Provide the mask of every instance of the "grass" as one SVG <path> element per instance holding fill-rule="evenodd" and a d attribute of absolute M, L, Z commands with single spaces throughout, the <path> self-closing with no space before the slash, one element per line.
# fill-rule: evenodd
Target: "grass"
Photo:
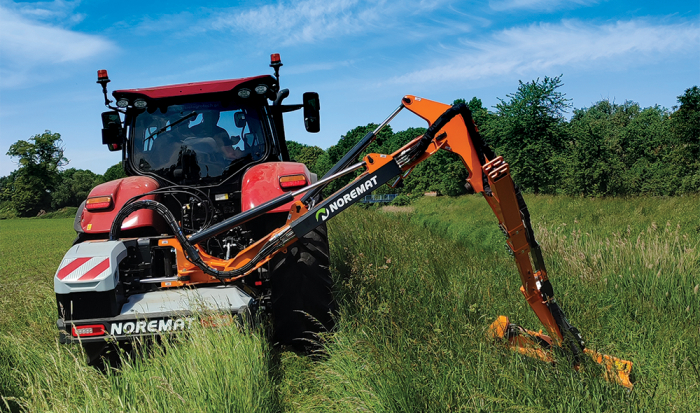
<path fill-rule="evenodd" d="M 588 365 L 583 373 L 575 373 L 562 363 L 555 368 L 525 359 L 485 341 L 485 327 L 501 313 L 526 327 L 537 329 L 539 325 L 517 290 L 519 281 L 512 260 L 505 251 L 504 241 L 486 204 L 478 196 L 453 199 L 424 199 L 414 205 L 414 212 L 368 213 L 354 209 L 335 222 L 333 246 L 345 304 L 340 331 L 329 346 L 332 357 L 326 362 L 314 364 L 300 375 L 308 387 L 289 392 L 283 399 L 292 400 L 299 411 L 352 410 L 358 406 L 367 411 L 543 411 L 693 411 L 700 403 L 700 368 L 698 294 L 695 286 L 700 282 L 699 238 L 692 217 L 698 217 L 698 200 L 661 200 L 667 212 L 652 218 L 662 225 L 632 223 L 621 199 L 588 205 L 593 210 L 574 218 L 566 232 L 556 218 L 537 227 L 557 296 L 573 322 L 581 329 L 590 347 L 634 361 L 637 383 L 632 393 L 604 381 L 597 366 Z M 528 197 L 536 217 L 552 202 L 563 211 L 582 201 L 577 199 Z M 592 224 L 593 214 L 612 214 L 609 225 Z M 627 224 L 640 230 L 627 232 Z"/>
<path fill-rule="evenodd" d="M 38 412 L 72 412 L 77 410 L 103 412 L 124 411 L 187 411 L 220 412 L 278 411 L 269 373 L 270 353 L 263 331 L 256 330 L 242 334 L 235 325 L 217 329 L 196 328 L 184 340 L 163 339 L 159 345 L 148 346 L 152 350 L 148 356 L 129 358 L 120 370 L 102 374 L 93 368 L 86 366 L 78 346 L 60 346 L 57 341 L 55 298 L 52 280 L 56 269 L 75 236 L 72 226 L 73 218 L 48 220 L 34 219 L 9 220 L 0 224 L 0 305 L 0 390 L 7 408 Z"/>
<path fill-rule="evenodd" d="M 330 223 L 332 263 L 341 309 L 336 333 L 322 337 L 326 356 L 310 358 L 268 347 L 263 329 L 242 332 L 236 327 L 197 330 L 179 340 L 164 340 L 146 356 L 130 359 L 120 370 L 102 374 L 84 365 L 77 347 L 57 345 L 52 277 L 56 267 L 73 239 L 72 219 L 0 221 L 0 290 L 13 293 L 0 295 L 0 391 L 10 407 L 30 411 L 418 411 L 542 411 L 565 412 L 615 411 L 694 411 L 700 404 L 700 218 L 700 197 L 597 200 L 531 196 L 527 198 L 556 295 L 573 324 L 580 328 L 589 346 L 633 361 L 636 383 L 632 393 L 605 381 L 597 364 L 588 364 L 577 374 L 564 361 L 553 367 L 518 355 L 486 339 L 484 330 L 500 314 L 530 329 L 541 328 L 519 292 L 517 272 L 487 204 L 477 196 L 454 198 L 424 198 L 409 207 L 386 211 L 352 208 Z"/>
<path fill-rule="evenodd" d="M 70 218 L 74 218 L 76 214 L 78 207 L 65 207 L 55 211 L 49 212 L 37 217 L 37 218 L 42 219 Z"/>

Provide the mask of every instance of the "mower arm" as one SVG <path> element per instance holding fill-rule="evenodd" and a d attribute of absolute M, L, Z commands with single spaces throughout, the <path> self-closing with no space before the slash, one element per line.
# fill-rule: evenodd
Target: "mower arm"
<path fill-rule="evenodd" d="M 553 289 L 548 277 L 540 249 L 531 226 L 529 212 L 519 189 L 513 182 L 508 164 L 485 144 L 473 122 L 470 109 L 464 104 L 452 106 L 408 95 L 402 99 L 402 105 L 376 130 L 368 134 L 322 179 L 314 184 L 247 211 L 191 236 L 190 240 L 183 236 L 174 218 L 166 219 L 173 227 L 178 241 L 168 244 L 176 248 L 179 274 L 186 275 L 191 282 L 232 281 L 243 277 L 267 262 L 277 253 L 342 211 L 396 176 L 405 177 L 419 164 L 442 149 L 459 155 L 468 172 L 467 183 L 474 191 L 482 194 L 499 221 L 499 226 L 507 238 L 507 244 L 516 262 L 522 285 L 520 289 L 526 300 L 548 332 L 549 336 L 520 328 L 502 317 L 492 324 L 490 330 L 492 336 L 507 339 L 510 346 L 522 353 L 548 361 L 554 360 L 550 350 L 554 346 L 566 349 L 571 356 L 577 369 L 584 353 L 606 367 L 609 380 L 631 388 L 629 377 L 631 362 L 600 354 L 586 348 L 577 329 L 570 324 L 555 299 Z M 305 193 L 304 197 L 293 203 L 286 225 L 277 229 L 240 252 L 235 258 L 224 260 L 210 256 L 194 245 L 264 213 L 270 205 L 284 204 Z M 379 130 L 404 107 L 427 121 L 429 126 L 425 134 L 416 138 L 392 154 L 367 154 L 360 163 L 351 165 L 372 142 Z M 320 202 L 315 202 L 322 188 L 334 179 L 361 168 L 366 169 L 355 180 Z M 155 209 L 154 201 L 137 201 L 151 204 L 131 207 Z M 112 229 L 119 228 L 120 223 L 115 220 Z M 159 210 L 162 216 L 168 212 Z"/>

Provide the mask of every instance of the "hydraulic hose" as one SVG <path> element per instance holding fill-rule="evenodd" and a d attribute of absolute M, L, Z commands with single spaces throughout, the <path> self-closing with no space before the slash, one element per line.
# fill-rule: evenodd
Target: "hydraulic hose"
<path fill-rule="evenodd" d="M 460 103 L 449 108 L 432 123 L 418 142 L 410 148 L 401 153 L 397 160 L 402 167 L 414 161 L 426 151 L 438 132 L 457 115 L 461 115 L 470 138 L 474 145 L 477 155 L 482 166 L 496 157 L 492 149 L 484 142 L 475 126 L 470 109 L 466 104 Z M 485 194 L 490 195 L 491 191 L 486 174 L 482 174 L 482 180 Z"/>
<path fill-rule="evenodd" d="M 240 268 L 229 271 L 221 271 L 207 265 L 200 255 L 198 250 L 189 241 L 185 236 L 172 213 L 162 204 L 156 201 L 150 200 L 139 200 L 126 205 L 119 211 L 112 224 L 109 237 L 110 240 L 117 240 L 119 235 L 122 223 L 127 216 L 140 209 L 148 209 L 156 212 L 163 217 L 172 230 L 175 237 L 181 244 L 187 260 L 194 264 L 207 274 L 212 276 L 220 280 L 241 277 L 254 268 L 257 263 L 262 259 L 273 253 L 278 249 L 284 246 L 287 242 L 293 238 L 293 233 L 289 228 L 273 237 L 265 244 L 254 258 Z"/>
<path fill-rule="evenodd" d="M 482 165 L 486 164 L 489 160 L 494 159 L 495 155 L 491 148 L 483 141 L 474 124 L 471 111 L 466 103 L 460 103 L 449 108 L 429 126 L 421 139 L 412 147 L 408 149 L 406 153 L 401 155 L 402 159 L 405 159 L 407 163 L 411 162 L 419 157 L 427 150 L 429 145 L 435 138 L 436 134 L 456 116 L 461 115 L 470 137 L 475 147 L 477 154 Z"/>

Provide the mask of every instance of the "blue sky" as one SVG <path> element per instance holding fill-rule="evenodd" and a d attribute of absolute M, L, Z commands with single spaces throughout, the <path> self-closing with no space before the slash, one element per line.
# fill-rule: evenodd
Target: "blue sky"
<path fill-rule="evenodd" d="M 120 153 L 110 153 L 101 144 L 99 115 L 104 109 L 100 86 L 95 83 L 97 69 L 108 69 L 111 80 L 109 90 L 270 74 L 269 54 L 282 54 L 281 84 L 292 92 L 286 103 L 299 103 L 304 91 L 315 91 L 321 94 L 322 124 L 320 134 L 306 134 L 299 111 L 286 115 L 288 139 L 327 148 L 353 127 L 383 120 L 399 105 L 402 96 L 409 93 L 450 104 L 454 99 L 479 97 L 490 110 L 522 81 L 563 74 L 563 91 L 577 109 L 601 100 L 634 101 L 645 107 L 655 105 L 671 108 L 685 89 L 700 84 L 700 1 L 551 0 L 433 1 L 416 0 L 392 1 L 328 0 L 209 2 L 174 1 L 89 1 L 15 2 L 0 0 L 0 177 L 18 167 L 5 153 L 11 144 L 47 130 L 61 133 L 69 166 L 101 173 L 120 160 Z M 391 123 L 395 131 L 426 124 L 406 111 Z"/>

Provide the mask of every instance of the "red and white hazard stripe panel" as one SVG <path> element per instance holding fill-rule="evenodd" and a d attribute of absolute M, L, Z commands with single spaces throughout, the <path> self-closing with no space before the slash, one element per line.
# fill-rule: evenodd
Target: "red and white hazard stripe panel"
<path fill-rule="evenodd" d="M 61 265 L 56 274 L 56 278 L 64 282 L 89 281 L 105 277 L 111 273 L 110 268 L 110 261 L 109 257 L 81 257 L 83 258 L 65 259 L 62 261 Z"/>

